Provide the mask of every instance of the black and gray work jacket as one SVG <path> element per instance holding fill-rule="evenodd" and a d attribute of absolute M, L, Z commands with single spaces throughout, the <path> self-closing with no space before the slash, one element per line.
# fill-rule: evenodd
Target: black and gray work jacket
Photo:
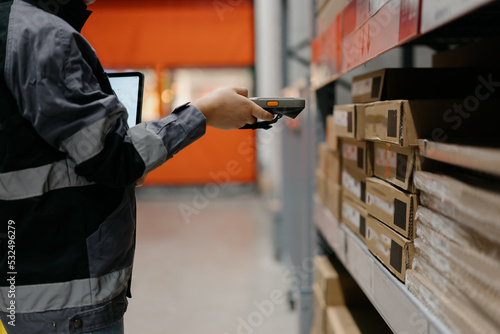
<path fill-rule="evenodd" d="M 81 0 L 48 1 L 44 0 L 0 0 L 0 318 L 9 334 L 82 333 L 106 327 L 120 320 L 126 309 L 134 256 L 136 223 L 134 184 L 136 180 L 160 165 L 205 133 L 206 119 L 197 108 L 186 105 L 178 108 L 169 116 L 158 121 L 143 123 L 131 128 L 127 127 L 127 112 L 114 94 L 94 50 L 79 32 L 90 14 Z"/>

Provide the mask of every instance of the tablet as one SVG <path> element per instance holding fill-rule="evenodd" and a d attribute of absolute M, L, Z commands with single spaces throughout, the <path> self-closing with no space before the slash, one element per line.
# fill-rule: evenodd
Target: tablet
<path fill-rule="evenodd" d="M 120 101 L 125 107 L 128 113 L 128 124 L 130 128 L 141 122 L 142 118 L 142 110 L 144 87 L 144 74 L 140 72 L 119 72 L 115 73 L 109 73 L 107 74 L 113 90 Z"/>

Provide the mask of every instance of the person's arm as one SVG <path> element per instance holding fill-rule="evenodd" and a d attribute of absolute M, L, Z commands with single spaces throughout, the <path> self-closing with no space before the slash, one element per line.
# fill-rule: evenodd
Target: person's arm
<path fill-rule="evenodd" d="M 248 91 L 246 88 L 236 87 L 218 90 L 192 103 L 192 106 L 196 107 L 206 117 L 206 125 L 225 130 L 238 129 L 244 125 L 253 123 L 258 119 L 271 120 L 275 117 L 248 99 Z M 142 186 L 145 181 L 147 175 L 147 171 L 140 179 L 136 181 L 136 186 Z"/>
<path fill-rule="evenodd" d="M 31 40 L 11 38 L 9 46 L 16 49 L 17 54 L 8 53 L 6 61 L 6 79 L 23 116 L 30 122 L 41 137 L 55 148 L 67 154 L 69 159 L 76 165 L 75 172 L 93 182 L 111 186 L 122 186 L 131 184 L 166 161 L 179 151 L 203 135 L 207 124 L 224 129 L 232 129 L 255 121 L 254 115 L 268 119 L 272 116 L 258 107 L 245 97 L 245 91 L 240 89 L 218 91 L 189 105 L 179 107 L 170 115 L 157 121 L 143 123 L 128 129 L 126 122 L 126 110 L 114 95 L 104 94 L 88 62 L 84 59 L 80 48 L 88 46 L 87 42 L 76 33 L 71 35 L 58 28 L 43 35 L 38 34 Z"/>

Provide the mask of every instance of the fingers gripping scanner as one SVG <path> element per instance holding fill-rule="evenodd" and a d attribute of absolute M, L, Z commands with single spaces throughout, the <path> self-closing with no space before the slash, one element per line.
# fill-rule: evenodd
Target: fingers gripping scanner
<path fill-rule="evenodd" d="M 305 107 L 305 99 L 299 98 L 269 98 L 255 97 L 249 99 L 261 107 L 265 110 L 275 115 L 275 118 L 271 121 L 263 121 L 257 122 L 253 124 L 248 124 L 240 129 L 270 129 L 274 123 L 275 123 L 284 116 L 291 117 L 289 118 L 295 119 Z"/>

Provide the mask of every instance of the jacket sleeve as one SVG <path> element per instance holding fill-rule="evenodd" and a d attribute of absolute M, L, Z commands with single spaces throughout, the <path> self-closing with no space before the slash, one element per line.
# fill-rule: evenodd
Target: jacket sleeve
<path fill-rule="evenodd" d="M 127 112 L 114 94 L 106 94 L 102 89 L 93 71 L 98 61 L 93 50 L 85 39 L 79 34 L 59 25 L 42 30 L 18 34 L 12 33 L 8 42 L 5 69 L 7 83 L 24 118 L 28 120 L 43 139 L 57 149 L 65 153 L 76 165 L 75 171 L 78 175 L 86 177 L 90 181 L 111 186 L 124 186 L 134 183 L 138 178 L 164 163 L 176 153 L 202 136 L 205 132 L 206 120 L 202 113 L 193 106 L 185 105 L 178 108 L 170 115 L 160 120 L 140 124 L 131 128 L 127 126 Z"/>

